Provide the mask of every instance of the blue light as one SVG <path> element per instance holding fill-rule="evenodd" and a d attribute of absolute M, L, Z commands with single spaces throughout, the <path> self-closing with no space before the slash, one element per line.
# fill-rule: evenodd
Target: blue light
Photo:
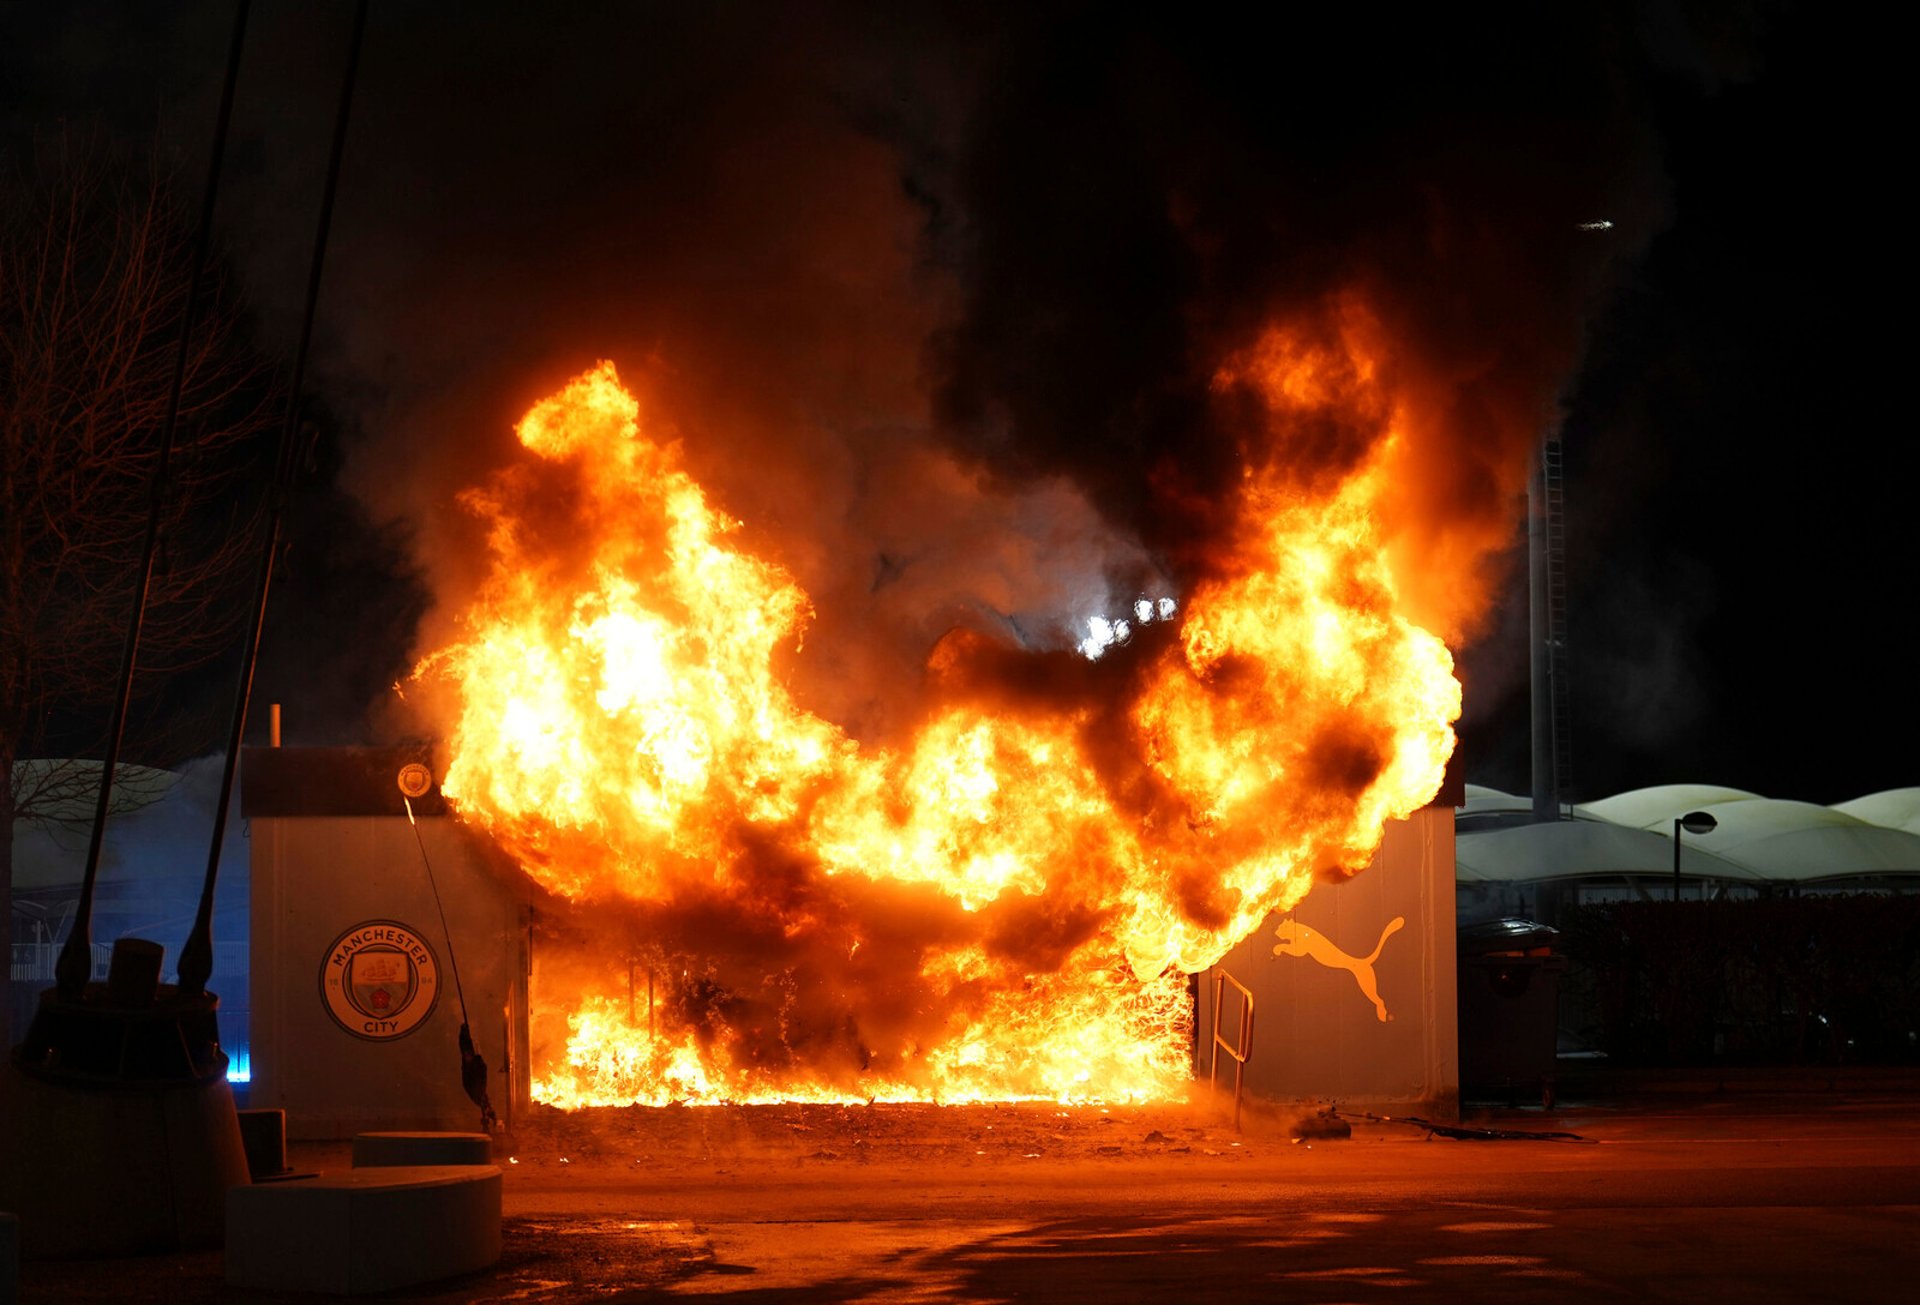
<path fill-rule="evenodd" d="M 231 1054 L 226 1078 L 229 1083 L 250 1083 L 250 1053 L 243 1049 Z"/>

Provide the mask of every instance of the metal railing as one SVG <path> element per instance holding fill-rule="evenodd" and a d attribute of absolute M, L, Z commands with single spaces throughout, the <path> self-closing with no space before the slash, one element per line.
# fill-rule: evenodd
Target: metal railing
<path fill-rule="evenodd" d="M 55 967 L 62 944 L 49 942 L 15 942 L 11 943 L 10 974 L 13 982 L 51 985 L 55 979 Z M 230 977 L 245 970 L 249 963 L 249 944 L 244 941 L 214 943 L 217 973 Z M 91 945 L 92 963 L 89 981 L 104 981 L 111 963 L 112 943 L 96 942 Z M 162 978 L 173 982 L 170 972 Z"/>
<path fill-rule="evenodd" d="M 55 966 L 60 950 L 59 942 L 13 942 L 11 946 L 10 969 L 11 979 L 15 982 L 52 984 L 55 979 Z M 92 961 L 90 981 L 104 980 L 111 958 L 111 944 L 92 944 Z"/>
<path fill-rule="evenodd" d="M 1213 1046 L 1210 1059 L 1209 1088 L 1217 1095 L 1217 1071 L 1219 1054 L 1223 1049 L 1235 1062 L 1235 1080 L 1233 1125 L 1237 1132 L 1240 1128 L 1245 1066 L 1251 1054 L 1254 1023 L 1254 995 L 1248 988 L 1222 969 L 1216 968 L 1213 975 L 1214 981 L 1212 1033 Z M 1230 983 L 1242 996 L 1239 1036 L 1236 1043 L 1229 1044 L 1219 1035 L 1225 985 Z"/>

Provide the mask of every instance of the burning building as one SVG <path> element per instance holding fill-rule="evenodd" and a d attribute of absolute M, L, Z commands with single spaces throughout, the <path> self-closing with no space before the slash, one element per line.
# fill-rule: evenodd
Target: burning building
<path fill-rule="evenodd" d="M 530 457 L 468 500 L 487 521 L 495 568 L 469 616 L 468 636 L 422 663 L 460 702 L 444 790 L 550 894 L 581 907 L 574 936 L 556 945 L 581 967 L 563 1010 L 565 1051 L 536 1076 L 535 1098 L 571 1105 L 823 1095 L 847 1098 L 1163 1097 L 1180 1091 L 1188 1068 L 1187 981 L 1268 916 L 1304 897 L 1314 874 L 1359 869 L 1386 822 L 1429 803 L 1441 783 L 1459 697 L 1445 647 L 1397 613 L 1372 510 L 1390 467 L 1370 464 L 1313 497 L 1254 461 L 1242 490 L 1243 562 L 1177 598 L 1146 593 L 1094 634 L 1080 649 L 1031 651 L 962 627 L 939 640 L 927 661 L 924 715 L 907 743 L 866 747 L 797 699 L 780 668 L 803 651 L 808 598 L 778 564 L 754 555 L 675 457 L 643 427 L 638 403 L 605 362 L 532 408 L 517 429 Z M 1366 384 L 1366 358 L 1275 337 L 1243 363 L 1263 403 L 1310 410 Z M 648 971 L 649 1030 L 627 1020 L 626 976 L 608 954 Z"/>
<path fill-rule="evenodd" d="M 1354 308 L 1320 338 L 1273 331 L 1220 376 L 1277 433 L 1355 405 L 1382 426 L 1374 448 L 1344 473 L 1303 484 L 1276 450 L 1251 442 L 1228 517 L 1234 552 L 1181 594 L 1141 593 L 1074 647 L 1046 648 L 958 625 L 932 646 L 914 728 L 894 745 L 866 744 L 801 700 L 788 667 L 803 655 L 809 599 L 778 562 L 758 556 L 642 417 L 611 363 L 600 363 L 530 410 L 516 428 L 526 456 L 465 499 L 486 525 L 492 569 L 464 620 L 465 636 L 424 659 L 414 679 L 453 705 L 441 794 L 530 880 L 532 954 L 516 953 L 510 915 L 480 925 L 468 950 L 506 968 L 503 1035 L 519 1043 L 530 1099 L 563 1107 L 771 1100 L 1163 1100 L 1185 1093 L 1195 1037 L 1189 981 L 1322 879 L 1338 880 L 1368 864 L 1389 823 L 1430 804 L 1441 787 L 1460 698 L 1445 645 L 1400 612 L 1381 504 L 1406 454 L 1363 314 Z M 398 1041 L 414 1026 L 396 1017 L 444 987 L 428 933 L 367 901 L 326 945 L 320 990 L 335 1024 L 361 1042 Z M 393 975 L 363 957 L 364 985 L 341 959 L 371 929 Z M 316 878 L 288 873 L 277 834 L 254 839 L 276 885 Z M 300 815 L 302 805 L 256 794 L 250 813 Z M 279 930 L 277 890 L 254 897 Z"/>

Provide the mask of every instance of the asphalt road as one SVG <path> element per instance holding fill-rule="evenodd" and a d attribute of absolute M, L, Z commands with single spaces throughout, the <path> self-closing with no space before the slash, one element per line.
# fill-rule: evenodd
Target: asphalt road
<path fill-rule="evenodd" d="M 1580 1301 L 1588 1299 L 1842 1301 L 1914 1300 L 1920 1254 L 1920 1101 L 1819 1095 L 1777 1100 L 1702 1100 L 1476 1120 L 1501 1127 L 1578 1132 L 1584 1142 L 1431 1140 L 1413 1126 L 1361 1123 L 1347 1141 L 1294 1142 L 1279 1121 L 1256 1120 L 1239 1135 L 1208 1114 L 974 1107 L 945 1112 L 773 1107 L 757 1112 L 624 1112 L 586 1132 L 578 1122 L 517 1135 L 505 1168 L 505 1255 L 493 1271 L 395 1296 L 434 1303 L 713 1299 L 747 1302 L 1020 1301 Z M 26 1267 L 23 1300 L 301 1300 L 234 1293 L 222 1283 L 217 1254 Z M 295 1148 L 295 1163 L 345 1163 L 340 1148 Z"/>

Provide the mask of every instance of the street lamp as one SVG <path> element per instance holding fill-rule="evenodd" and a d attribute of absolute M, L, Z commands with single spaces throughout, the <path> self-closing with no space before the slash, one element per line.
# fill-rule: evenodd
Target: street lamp
<path fill-rule="evenodd" d="M 1681 881 L 1681 845 L 1680 834 L 1682 830 L 1692 834 L 1701 835 L 1711 832 L 1717 827 L 1717 819 L 1710 814 L 1702 811 L 1693 811 L 1674 819 L 1673 901 L 1677 903 L 1680 899 Z"/>

